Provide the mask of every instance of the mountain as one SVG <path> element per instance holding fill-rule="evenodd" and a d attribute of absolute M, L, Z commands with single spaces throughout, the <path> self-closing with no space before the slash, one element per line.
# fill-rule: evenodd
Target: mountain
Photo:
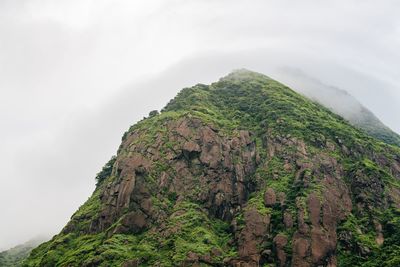
<path fill-rule="evenodd" d="M 15 247 L 2 252 L 0 252 L 0 266 L 5 267 L 17 267 L 22 265 L 23 260 L 25 260 L 29 255 L 32 250 L 33 249 L 48 239 L 40 237 L 41 238 L 36 238 L 29 241 L 21 245 L 19 245 Z"/>
<path fill-rule="evenodd" d="M 160 113 L 154 111 L 146 118 L 131 127 L 124 135 L 116 156 L 110 160 L 96 177 L 97 185 L 93 195 L 79 209 L 60 233 L 33 251 L 23 266 L 278 266 L 400 266 L 400 148 L 380 142 L 321 105 L 302 96 L 282 84 L 263 75 L 245 70 L 238 70 L 210 85 L 199 84 L 182 90 Z"/>
<path fill-rule="evenodd" d="M 363 130 L 372 136 L 380 140 L 389 144 L 400 146 L 400 136 L 384 124 L 368 109 L 355 98 L 346 91 L 336 87 L 327 85 L 318 80 L 308 76 L 300 70 L 285 68 L 283 75 L 284 76 L 293 81 L 294 89 L 304 95 L 328 108 L 335 113 L 341 116 L 357 127 Z"/>

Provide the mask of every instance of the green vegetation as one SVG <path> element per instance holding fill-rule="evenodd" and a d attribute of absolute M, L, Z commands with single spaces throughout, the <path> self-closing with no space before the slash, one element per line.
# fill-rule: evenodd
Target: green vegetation
<path fill-rule="evenodd" d="M 28 257 L 33 248 L 37 247 L 40 243 L 44 241 L 44 239 L 35 239 L 30 241 L 29 241 L 21 245 L 19 245 L 6 251 L 0 252 L 0 266 L 5 267 L 17 267 L 21 266 L 23 261 Z"/>
<path fill-rule="evenodd" d="M 188 202 L 184 202 L 174 208 L 173 214 L 166 224 L 164 231 L 171 234 L 164 236 L 157 232 L 148 232 L 138 235 L 115 234 L 110 237 L 103 233 L 88 235 L 82 235 L 71 233 L 65 235 L 61 234 L 55 237 L 51 241 L 40 246 L 32 252 L 30 259 L 24 266 L 88 266 L 92 265 L 99 266 L 119 266 L 127 260 L 137 259 L 141 266 L 153 266 L 159 264 L 163 266 L 173 266 L 185 260 L 189 251 L 202 255 L 210 254 L 213 249 L 220 253 L 214 260 L 219 261 L 226 257 L 236 255 L 235 248 L 228 246 L 228 241 L 232 240 L 232 235 L 229 231 L 229 225 L 225 222 L 215 219 L 210 219 L 199 205 Z"/>
<path fill-rule="evenodd" d="M 395 145 L 400 147 L 400 135 L 394 132 L 388 127 L 383 124 L 376 116 L 367 109 L 364 109 L 351 120 L 352 123 L 372 136 L 388 144 Z"/>
<path fill-rule="evenodd" d="M 113 156 L 103 167 L 101 171 L 101 172 L 98 173 L 95 178 L 97 183 L 96 182 L 96 186 L 98 186 L 106 179 L 110 176 L 112 172 L 113 166 L 116 160 L 116 156 Z"/>
<path fill-rule="evenodd" d="M 371 218 L 363 217 L 356 218 L 354 215 L 350 215 L 349 218 L 340 225 L 338 229 L 339 235 L 347 236 L 347 239 L 341 239 L 338 248 L 339 255 L 338 262 L 339 266 L 365 266 L 369 267 L 392 266 L 400 266 L 400 210 L 395 208 L 391 208 L 386 210 L 376 217 L 382 222 L 385 239 L 384 243 L 380 246 L 375 242 L 376 234 L 371 221 Z"/>

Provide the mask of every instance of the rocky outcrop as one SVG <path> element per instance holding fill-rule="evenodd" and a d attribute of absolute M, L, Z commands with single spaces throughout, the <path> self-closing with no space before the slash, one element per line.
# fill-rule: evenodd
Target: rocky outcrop
<path fill-rule="evenodd" d="M 235 220 L 233 224 L 236 234 L 237 232 L 238 251 L 239 259 L 231 261 L 232 265 L 237 267 L 244 266 L 258 266 L 261 264 L 262 252 L 260 248 L 268 233 L 269 226 L 270 222 L 270 217 L 267 215 L 263 215 L 259 213 L 256 209 L 250 208 L 244 212 L 244 228 L 240 230 L 240 227 Z"/>
<path fill-rule="evenodd" d="M 276 249 L 276 255 L 278 262 L 278 266 L 282 267 L 286 265 L 287 257 L 287 255 L 284 249 L 288 242 L 288 238 L 286 236 L 279 234 L 274 238 L 274 240 L 273 241 L 275 245 Z"/>
<path fill-rule="evenodd" d="M 268 188 L 264 194 L 264 200 L 265 204 L 267 207 L 271 207 L 271 206 L 275 205 L 276 201 L 276 196 L 275 192 L 272 188 Z"/>
<path fill-rule="evenodd" d="M 294 172 L 294 182 L 300 187 L 298 191 L 312 190 L 306 198 L 296 197 L 297 220 L 294 221 L 291 212 L 284 210 L 287 201 L 285 197 L 279 197 L 280 201 L 276 201 L 276 192 L 271 188 L 267 188 L 264 194 L 264 203 L 266 207 L 272 207 L 278 202 L 283 209 L 282 220 L 277 223 L 283 223 L 285 230 L 290 232 L 293 227 L 297 228 L 291 238 L 291 247 L 292 253 L 289 258 L 283 247 L 289 242 L 279 234 L 274 238 L 275 248 L 275 258 L 278 265 L 305 266 L 337 266 L 336 254 L 337 240 L 337 225 L 346 218 L 352 209 L 351 193 L 344 181 L 345 173 L 342 166 L 332 157 L 325 153 L 311 154 L 307 152 L 307 146 L 299 139 L 287 137 L 266 137 L 266 146 L 270 157 L 279 157 L 285 159 L 283 168 L 286 173 Z M 311 189 L 315 184 L 321 186 L 315 192 Z M 295 152 L 287 155 L 288 148 Z M 333 150 L 334 146 L 330 144 L 329 149 Z M 274 225 L 270 225 L 273 232 Z"/>
<path fill-rule="evenodd" d="M 99 217 L 92 224 L 90 232 L 103 231 L 112 225 L 119 217 L 123 216 L 120 225 L 112 232 L 117 233 L 129 231 L 135 233 L 142 231 L 153 222 L 163 219 L 162 211 L 155 211 L 152 204 L 151 196 L 175 193 L 203 203 L 211 215 L 224 220 L 231 220 L 237 209 L 246 202 L 249 194 L 255 187 L 248 178 L 256 169 L 258 157 L 252 135 L 249 131 L 239 131 L 237 136 L 231 137 L 224 135 L 211 126 L 203 123 L 198 119 L 183 118 L 177 121 L 169 122 L 165 125 L 166 133 L 156 135 L 152 144 L 147 144 L 134 143 L 138 139 L 144 139 L 145 132 L 132 132 L 121 146 L 119 155 L 115 164 L 115 179 L 101 194 L 102 210 Z M 159 173 L 155 169 L 162 164 L 167 169 Z M 148 176 L 155 176 L 154 186 L 148 182 Z M 159 189 L 155 185 L 160 185 Z"/>

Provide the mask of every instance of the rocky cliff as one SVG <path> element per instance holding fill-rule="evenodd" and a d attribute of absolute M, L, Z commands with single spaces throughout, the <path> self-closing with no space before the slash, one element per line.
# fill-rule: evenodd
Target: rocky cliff
<path fill-rule="evenodd" d="M 359 130 L 325 108 L 297 94 L 285 86 L 261 74 L 241 70 L 231 74 L 210 85 L 199 85 L 183 89 L 159 114 L 155 112 L 129 129 L 124 135 L 117 153 L 97 176 L 97 187 L 90 199 L 76 212 L 60 234 L 37 248 L 25 262 L 25 266 L 249 266 L 400 266 L 400 148 L 382 143 Z"/>

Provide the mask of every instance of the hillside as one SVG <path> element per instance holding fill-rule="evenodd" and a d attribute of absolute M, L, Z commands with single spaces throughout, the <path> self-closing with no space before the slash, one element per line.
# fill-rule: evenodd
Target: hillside
<path fill-rule="evenodd" d="M 296 93 L 289 88 L 263 75 L 241 69 L 210 85 L 199 84 L 182 90 L 160 113 L 154 112 L 147 118 L 132 126 L 124 135 L 116 156 L 111 159 L 97 176 L 97 186 L 92 196 L 74 215 L 62 231 L 51 240 L 35 248 L 23 266 L 278 266 L 400 266 L 400 148 L 383 143 L 352 126 L 345 120 L 322 106 Z"/>
<path fill-rule="evenodd" d="M 400 135 L 396 133 L 384 124 L 367 108 L 363 105 L 354 97 L 344 90 L 333 86 L 329 86 L 319 81 L 308 76 L 300 71 L 289 69 L 286 74 L 286 76 L 295 81 L 295 89 L 307 97 L 318 102 L 332 111 L 346 119 L 353 125 L 363 130 L 372 136 L 389 144 L 400 146 Z"/>
<path fill-rule="evenodd" d="M 22 265 L 23 260 L 25 260 L 29 255 L 32 250 L 33 249 L 43 242 L 49 239 L 43 238 L 36 238 L 25 243 L 12 248 L 5 251 L 0 252 L 0 266 L 5 267 L 18 267 Z"/>

